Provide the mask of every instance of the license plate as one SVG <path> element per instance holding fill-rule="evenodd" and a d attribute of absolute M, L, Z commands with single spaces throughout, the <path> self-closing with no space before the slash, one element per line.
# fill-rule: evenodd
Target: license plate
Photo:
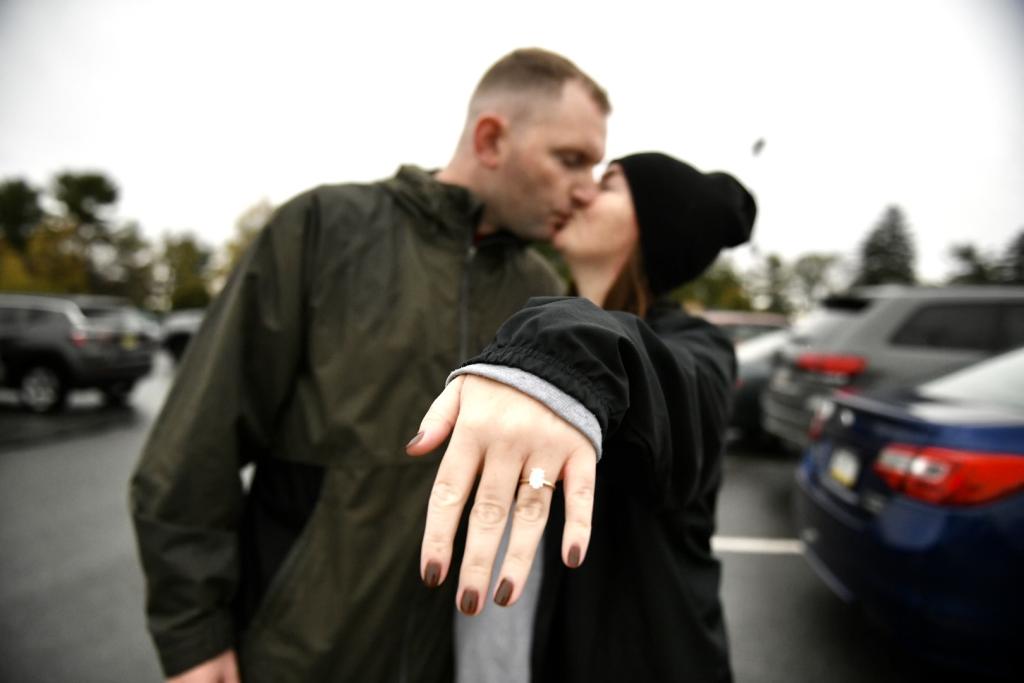
<path fill-rule="evenodd" d="M 853 452 L 843 449 L 836 449 L 831 456 L 829 463 L 829 475 L 836 481 L 848 488 L 852 488 L 856 483 L 860 467 L 860 460 Z"/>
<path fill-rule="evenodd" d="M 125 335 L 122 339 L 122 347 L 126 350 L 132 350 L 136 348 L 138 344 L 137 338 L 133 335 Z"/>

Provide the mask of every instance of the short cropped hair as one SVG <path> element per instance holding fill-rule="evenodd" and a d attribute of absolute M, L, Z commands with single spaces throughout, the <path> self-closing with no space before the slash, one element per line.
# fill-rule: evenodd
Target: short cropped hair
<path fill-rule="evenodd" d="M 492 92 L 505 91 L 537 91 L 554 96 L 558 95 L 566 82 L 576 80 L 587 90 L 593 100 L 605 115 L 611 114 L 611 105 L 606 91 L 571 61 L 561 55 L 538 48 L 522 48 L 507 54 L 490 67 L 481 79 L 472 96 L 473 101 Z"/>

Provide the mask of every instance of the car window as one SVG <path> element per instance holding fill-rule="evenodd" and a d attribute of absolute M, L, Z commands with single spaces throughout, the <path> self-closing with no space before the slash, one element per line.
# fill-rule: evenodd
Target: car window
<path fill-rule="evenodd" d="M 27 320 L 30 325 L 50 325 L 62 318 L 62 314 L 52 311 L 40 309 L 32 309 L 28 311 Z"/>
<path fill-rule="evenodd" d="M 23 320 L 22 309 L 10 308 L 0 308 L 0 328 L 14 328 Z"/>
<path fill-rule="evenodd" d="M 1024 305 L 1006 305 L 1002 311 L 1002 325 L 999 336 L 998 345 L 998 350 L 1007 350 L 1024 346 Z"/>
<path fill-rule="evenodd" d="M 995 304 L 965 304 L 934 304 L 925 306 L 913 313 L 891 338 L 892 345 L 964 350 L 994 350 L 999 310 Z"/>
<path fill-rule="evenodd" d="M 926 383 L 918 387 L 919 393 L 926 397 L 961 402 L 965 400 L 998 405 L 1024 410 L 1024 349 L 1018 349 Z"/>
<path fill-rule="evenodd" d="M 122 318 L 124 314 L 122 309 L 114 307 L 87 307 L 83 306 L 81 309 L 83 313 L 90 321 L 113 320 L 118 320 Z"/>

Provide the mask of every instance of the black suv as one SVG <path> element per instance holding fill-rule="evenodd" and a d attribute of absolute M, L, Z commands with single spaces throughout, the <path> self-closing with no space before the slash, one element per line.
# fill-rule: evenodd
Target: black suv
<path fill-rule="evenodd" d="M 126 401 L 136 381 L 150 372 L 154 352 L 158 345 L 158 327 L 126 301 L 112 297 L 0 294 L 0 385 L 17 389 L 23 405 L 34 412 L 56 412 L 64 406 L 69 391 L 74 388 L 99 388 L 108 403 L 121 404 Z"/>

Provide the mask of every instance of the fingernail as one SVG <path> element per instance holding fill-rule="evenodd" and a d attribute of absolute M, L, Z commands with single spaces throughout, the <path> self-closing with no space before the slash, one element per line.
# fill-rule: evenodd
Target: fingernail
<path fill-rule="evenodd" d="M 466 590 L 463 594 L 460 605 L 460 610 L 465 614 L 471 616 L 475 614 L 478 602 L 478 593 L 474 590 Z"/>
<path fill-rule="evenodd" d="M 420 431 L 407 443 L 406 448 L 407 449 L 415 445 L 420 441 L 421 441 L 424 436 L 424 432 Z"/>
<path fill-rule="evenodd" d="M 496 604 L 503 606 L 507 606 L 514 588 L 512 582 L 507 579 L 502 579 L 496 592 L 494 600 Z"/>
<path fill-rule="evenodd" d="M 578 545 L 573 545 L 570 549 L 568 555 L 568 566 L 571 568 L 575 568 L 579 567 L 580 563 L 580 556 L 581 552 Z"/>
<path fill-rule="evenodd" d="M 425 584 L 428 588 L 435 588 L 439 585 L 440 579 L 440 573 L 441 569 L 439 563 L 435 561 L 431 561 L 427 565 L 424 573 L 423 580 Z"/>

